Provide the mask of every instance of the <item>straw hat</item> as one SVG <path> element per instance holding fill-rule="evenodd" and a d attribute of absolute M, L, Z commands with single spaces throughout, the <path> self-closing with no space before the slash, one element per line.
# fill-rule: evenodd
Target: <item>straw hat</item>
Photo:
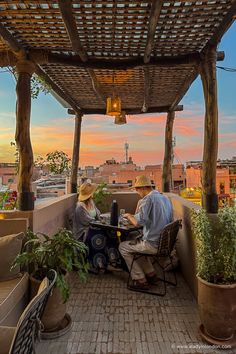
<path fill-rule="evenodd" d="M 147 187 L 151 187 L 153 186 L 150 179 L 148 179 L 150 178 L 144 175 L 141 175 L 136 177 L 134 186 L 131 188 Z"/>
<path fill-rule="evenodd" d="M 84 201 L 88 199 L 92 196 L 95 191 L 97 187 L 97 185 L 93 183 L 87 182 L 85 182 L 80 186 L 79 191 L 79 200 L 80 202 Z"/>

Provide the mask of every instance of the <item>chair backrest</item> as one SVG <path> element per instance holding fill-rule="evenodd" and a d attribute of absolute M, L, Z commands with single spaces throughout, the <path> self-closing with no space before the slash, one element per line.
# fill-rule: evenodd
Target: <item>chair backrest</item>
<path fill-rule="evenodd" d="M 158 246 L 158 254 L 164 256 L 170 255 L 175 245 L 178 233 L 179 230 L 182 224 L 181 220 L 176 220 L 166 225 L 161 232 L 160 235 Z"/>
<path fill-rule="evenodd" d="M 30 302 L 22 314 L 17 324 L 16 330 L 12 341 L 10 350 L 8 354 L 31 354 L 35 352 L 34 342 L 38 333 L 40 322 L 45 306 L 51 290 L 55 282 L 57 274 L 54 270 L 50 270 L 47 276 L 48 280 L 47 282 L 48 283 L 44 282 L 45 285 Z"/>

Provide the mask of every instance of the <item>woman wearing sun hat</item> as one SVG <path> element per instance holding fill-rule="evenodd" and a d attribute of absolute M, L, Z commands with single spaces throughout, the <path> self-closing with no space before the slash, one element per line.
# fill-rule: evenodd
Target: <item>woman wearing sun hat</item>
<path fill-rule="evenodd" d="M 93 220 L 98 219 L 100 215 L 100 212 L 96 206 L 93 200 L 93 195 L 97 187 L 97 185 L 88 181 L 86 181 L 80 186 L 79 191 L 78 203 L 77 203 L 74 215 L 73 226 L 73 231 L 74 237 L 78 240 L 85 242 L 89 228 L 89 223 Z"/>

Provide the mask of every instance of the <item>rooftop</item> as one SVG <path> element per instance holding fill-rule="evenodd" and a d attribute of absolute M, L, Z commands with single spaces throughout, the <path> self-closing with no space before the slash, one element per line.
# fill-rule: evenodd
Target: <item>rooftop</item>
<path fill-rule="evenodd" d="M 128 113 L 163 112 L 175 109 L 193 81 L 198 76 L 200 60 L 209 47 L 217 45 L 223 35 L 234 20 L 236 5 L 235 0 L 173 1 L 129 1 L 125 0 L 69 1 L 24 0 L 24 1 L 1 1 L 0 56 L 2 65 L 14 66 L 21 52 L 27 53 L 27 58 L 36 63 L 36 73 L 42 77 L 62 100 L 64 105 L 84 114 L 105 113 L 106 98 L 113 93 L 120 95 L 123 109 Z"/>
<path fill-rule="evenodd" d="M 205 353 L 225 353 L 202 342 L 198 333 L 198 327 L 200 323 L 197 310 L 197 304 L 183 278 L 178 273 L 178 287 L 168 286 L 165 298 L 130 291 L 126 289 L 126 274 L 118 272 L 112 274 L 94 276 L 90 275 L 88 282 L 81 284 L 76 275 L 72 275 L 73 290 L 68 305 L 68 311 L 73 319 L 72 331 L 58 339 L 43 341 L 38 346 L 37 354 L 86 354 L 94 354 L 107 353 L 118 354 L 122 353 L 131 354 L 142 354 Z M 234 354 L 230 349 L 226 354 Z"/>

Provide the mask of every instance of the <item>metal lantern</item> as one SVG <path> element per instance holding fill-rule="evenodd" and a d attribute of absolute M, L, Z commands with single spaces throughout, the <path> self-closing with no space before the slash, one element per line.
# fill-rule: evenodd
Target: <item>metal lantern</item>
<path fill-rule="evenodd" d="M 119 97 L 117 96 L 113 96 L 115 97 L 108 97 L 107 100 L 107 105 L 106 114 L 112 116 L 117 116 L 121 114 L 121 101 Z"/>
<path fill-rule="evenodd" d="M 115 120 L 114 123 L 120 125 L 125 124 L 127 123 L 126 116 L 125 112 L 123 110 L 120 115 L 115 116 Z"/>

